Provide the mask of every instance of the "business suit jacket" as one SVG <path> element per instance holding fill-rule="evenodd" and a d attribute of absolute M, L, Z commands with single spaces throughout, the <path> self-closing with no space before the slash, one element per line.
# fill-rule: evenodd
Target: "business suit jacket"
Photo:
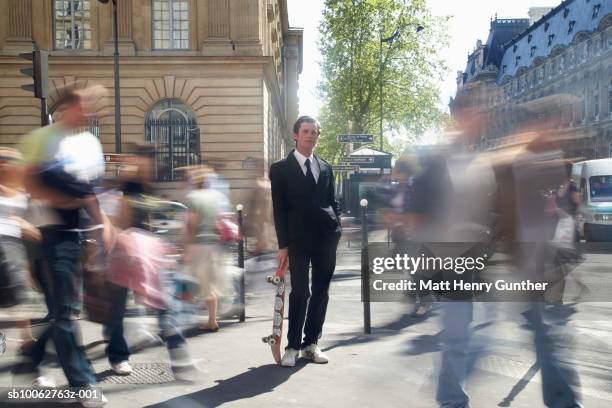
<path fill-rule="evenodd" d="M 271 185 L 274 219 L 279 248 L 291 247 L 295 249 L 310 248 L 318 239 L 341 235 L 339 203 L 335 200 L 334 178 L 332 168 L 329 163 L 315 155 L 314 157 L 318 164 L 320 172 L 316 187 L 313 192 L 299 163 L 292 150 L 286 158 L 272 164 L 269 174 Z"/>

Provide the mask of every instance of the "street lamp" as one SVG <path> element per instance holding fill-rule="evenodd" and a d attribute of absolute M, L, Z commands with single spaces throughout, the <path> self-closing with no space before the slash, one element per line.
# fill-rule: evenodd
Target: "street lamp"
<path fill-rule="evenodd" d="M 114 48 L 114 93 L 115 105 L 114 109 L 115 113 L 115 153 L 121 153 L 121 114 L 120 91 L 119 59 L 118 32 L 117 1 L 118 0 L 112 0 L 113 26 Z M 103 4 L 107 4 L 110 0 L 97 0 Z"/>
<path fill-rule="evenodd" d="M 383 43 L 392 43 L 400 34 L 400 28 L 396 29 L 391 36 L 387 37 L 383 37 L 382 27 L 379 32 L 379 77 L 380 99 L 380 123 L 379 121 L 380 129 L 380 150 L 383 151 L 383 115 L 384 113 L 383 104 Z M 425 28 L 419 24 L 416 28 L 417 34 Z"/>

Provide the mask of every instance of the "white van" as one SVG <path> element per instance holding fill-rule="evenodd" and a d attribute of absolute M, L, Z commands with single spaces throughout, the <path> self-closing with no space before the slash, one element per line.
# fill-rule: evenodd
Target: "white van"
<path fill-rule="evenodd" d="M 579 231 L 586 241 L 612 241 L 612 158 L 606 159 L 591 160 L 575 163 L 572 170 L 572 178 L 580 188 L 582 196 L 582 203 L 578 211 L 578 225 Z M 579 181 L 575 178 L 580 173 Z"/>

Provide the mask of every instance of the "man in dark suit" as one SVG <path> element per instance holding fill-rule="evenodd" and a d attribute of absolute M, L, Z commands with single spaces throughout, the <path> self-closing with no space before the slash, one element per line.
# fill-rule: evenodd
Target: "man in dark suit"
<path fill-rule="evenodd" d="M 335 267 L 337 246 L 341 233 L 339 203 L 335 200 L 334 177 L 330 164 L 313 154 L 320 132 L 320 124 L 314 119 L 304 115 L 294 123 L 293 136 L 297 146 L 286 158 L 275 163 L 270 168 L 270 173 L 274 218 L 279 248 L 278 257 L 280 265 L 288 259 L 292 289 L 289 298 L 289 315 L 288 344 L 281 362 L 282 366 L 294 366 L 301 348 L 302 356 L 316 363 L 327 363 L 329 358 L 316 346 L 321 334 L 328 302 L 328 290 Z M 312 297 L 309 290 L 309 270 L 312 264 Z M 302 330 L 305 336 L 302 342 Z"/>

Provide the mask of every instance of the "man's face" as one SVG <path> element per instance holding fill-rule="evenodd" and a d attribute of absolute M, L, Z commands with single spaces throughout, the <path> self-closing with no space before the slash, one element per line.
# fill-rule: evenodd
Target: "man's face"
<path fill-rule="evenodd" d="M 311 152 L 314 148 L 316 146 L 319 135 L 319 129 L 316 123 L 308 122 L 303 122 L 300 126 L 298 133 L 294 133 L 293 137 L 296 142 L 296 146 L 298 151 L 302 151 Z"/>
<path fill-rule="evenodd" d="M 60 119 L 63 123 L 69 127 L 73 128 L 77 128 L 82 126 L 86 121 L 86 116 L 81 103 L 77 102 L 67 105 L 61 109 Z"/>

